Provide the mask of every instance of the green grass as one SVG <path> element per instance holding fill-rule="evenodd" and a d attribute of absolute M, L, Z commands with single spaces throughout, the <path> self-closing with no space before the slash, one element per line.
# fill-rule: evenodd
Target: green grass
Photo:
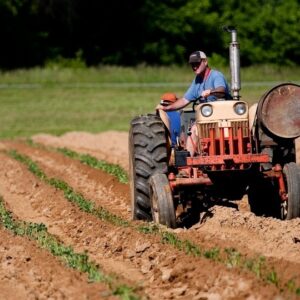
<path fill-rule="evenodd" d="M 137 114 L 145 112 L 154 111 L 155 103 L 158 98 L 159 92 L 154 90 L 144 93 L 138 90 L 106 88 L 63 88 L 59 86 L 53 87 L 44 87 L 37 89 L 5 89 L 1 90 L 0 97 L 1 115 L 0 113 L 0 137 L 13 137 L 20 136 L 27 137 L 39 133 L 47 133 L 59 135 L 69 131 L 80 131 L 99 132 L 109 130 L 127 130 L 131 119 Z M 141 104 L 144 100 L 147 104 L 143 109 Z"/>
<path fill-rule="evenodd" d="M 154 111 L 162 93 L 169 91 L 176 92 L 178 96 L 182 96 L 193 79 L 193 74 L 188 66 L 180 67 L 152 67 L 140 66 L 136 68 L 110 67 L 71 69 L 42 69 L 22 70 L 0 73 L 0 138 L 29 137 L 38 133 L 46 133 L 59 135 L 69 131 L 77 131 L 100 132 L 108 130 L 115 130 L 128 131 L 130 120 L 137 115 Z M 257 102 L 264 93 L 277 83 L 291 81 L 300 83 L 300 68 L 281 68 L 269 66 L 254 66 L 241 71 L 242 82 L 241 99 L 250 103 Z M 229 68 L 221 68 L 228 80 L 230 81 Z"/>

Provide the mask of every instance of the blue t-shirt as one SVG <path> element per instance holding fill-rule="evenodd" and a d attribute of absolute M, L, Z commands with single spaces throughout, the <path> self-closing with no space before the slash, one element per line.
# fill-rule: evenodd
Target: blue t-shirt
<path fill-rule="evenodd" d="M 171 139 L 172 143 L 172 147 L 176 145 L 177 143 L 177 137 L 179 137 L 181 128 L 181 124 L 180 113 L 179 111 L 168 111 L 166 112 L 169 118 L 170 122 Z"/>
<path fill-rule="evenodd" d="M 184 96 L 188 101 L 192 101 L 200 97 L 203 91 L 209 89 L 214 89 L 218 87 L 224 87 L 226 95 L 225 94 L 225 99 L 230 99 L 230 93 L 228 85 L 224 76 L 222 73 L 216 70 L 211 70 L 206 80 L 203 80 L 203 78 L 197 75 L 193 81 L 189 88 L 186 92 Z M 211 95 L 207 97 L 205 102 L 209 102 L 217 100 L 216 96 Z"/>

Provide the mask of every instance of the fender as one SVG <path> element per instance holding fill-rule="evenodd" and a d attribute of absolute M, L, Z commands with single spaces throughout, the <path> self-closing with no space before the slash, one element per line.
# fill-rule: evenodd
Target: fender
<path fill-rule="evenodd" d="M 167 130 L 167 133 L 169 145 L 171 145 L 171 132 L 170 121 L 168 116 L 166 112 L 160 109 L 158 110 L 158 114 L 165 126 Z"/>
<path fill-rule="evenodd" d="M 157 112 L 157 113 L 164 124 L 166 129 L 167 148 L 167 152 L 169 164 L 173 164 L 170 162 L 173 160 L 172 155 L 172 149 L 171 132 L 170 121 L 168 116 L 166 112 L 160 109 Z"/>

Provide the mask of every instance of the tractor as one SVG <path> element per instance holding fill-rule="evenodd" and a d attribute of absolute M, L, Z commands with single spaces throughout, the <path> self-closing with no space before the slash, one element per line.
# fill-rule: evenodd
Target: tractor
<path fill-rule="evenodd" d="M 165 112 L 161 110 L 157 113 L 140 115 L 131 120 L 129 136 L 129 157 L 132 219 L 153 221 L 171 228 L 191 226 L 200 220 L 200 213 L 217 204 L 232 205 L 247 195 L 251 211 L 258 216 L 274 217 L 284 220 L 300 217 L 300 86 L 293 83 L 282 83 L 267 91 L 258 102 L 250 106 L 245 101 L 241 101 L 239 93 L 241 88 L 239 46 L 237 39 L 237 30 L 233 27 L 224 28 L 232 35 L 229 50 L 232 100 L 220 99 L 214 102 L 202 103 L 196 98 L 192 106 L 181 111 L 181 132 L 177 144 L 173 147 L 170 141 L 170 125 Z M 191 139 L 191 128 L 194 124 L 197 129 L 197 140 L 192 142 L 195 152 L 191 155 L 186 146 Z"/>

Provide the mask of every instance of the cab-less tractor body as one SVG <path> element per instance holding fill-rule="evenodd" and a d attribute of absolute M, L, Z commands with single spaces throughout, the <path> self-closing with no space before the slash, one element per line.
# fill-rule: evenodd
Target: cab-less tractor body
<path fill-rule="evenodd" d="M 231 34 L 230 52 L 231 88 L 233 100 L 228 100 L 193 104 L 193 108 L 184 109 L 181 113 L 181 135 L 176 147 L 171 147 L 168 117 L 162 110 L 157 114 L 140 115 L 132 119 L 129 137 L 130 171 L 131 183 L 132 219 L 151 220 L 172 228 L 179 226 L 190 226 L 199 220 L 200 212 L 217 203 L 230 205 L 231 201 L 241 200 L 247 194 L 251 210 L 257 215 L 289 219 L 300 217 L 300 86 L 292 83 L 284 83 L 276 86 L 262 96 L 258 103 L 249 108 L 247 102 L 241 101 L 239 96 L 240 82 L 239 45 L 237 41 L 237 34 L 235 28 L 226 28 Z M 187 143 L 193 146 L 193 155 L 187 148 Z M 196 137 L 191 135 L 192 125 L 196 130 Z"/>

